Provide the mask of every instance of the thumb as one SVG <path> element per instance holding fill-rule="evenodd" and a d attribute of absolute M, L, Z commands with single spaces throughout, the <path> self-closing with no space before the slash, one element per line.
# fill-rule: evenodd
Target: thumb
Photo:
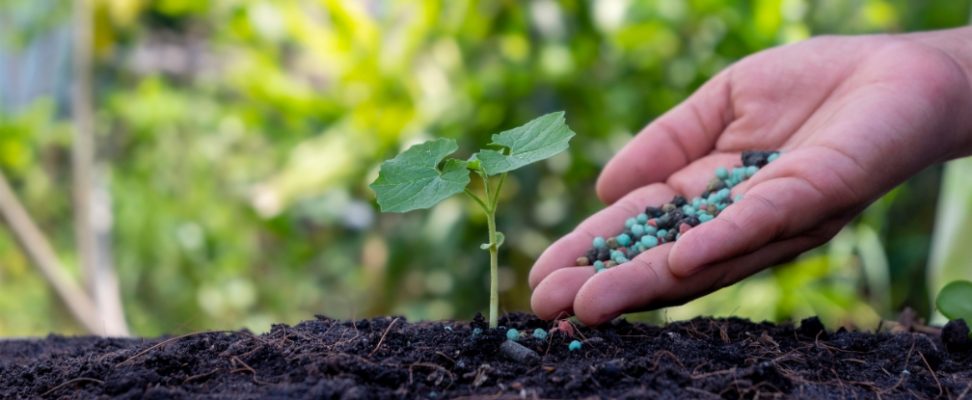
<path fill-rule="evenodd" d="M 688 231 L 676 242 L 669 255 L 669 268 L 674 275 L 681 277 L 691 276 L 707 265 L 753 252 L 773 241 L 794 237 L 835 216 L 852 206 L 854 197 L 842 192 L 839 185 L 833 184 L 840 181 L 837 171 L 823 171 L 819 168 L 820 160 L 808 162 L 804 158 L 808 155 L 793 152 L 768 165 L 755 176 L 740 200 L 728 207 L 715 218 Z"/>

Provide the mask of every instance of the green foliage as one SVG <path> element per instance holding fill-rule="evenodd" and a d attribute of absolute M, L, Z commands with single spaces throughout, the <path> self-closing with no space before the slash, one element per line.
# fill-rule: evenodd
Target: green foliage
<path fill-rule="evenodd" d="M 379 176 L 370 186 L 375 192 L 378 204 L 383 212 L 402 212 L 428 208 L 455 194 L 463 192 L 470 181 L 467 162 L 455 159 L 446 160 L 441 170 L 437 167 L 449 155 L 456 151 L 459 147 L 453 139 L 437 139 L 413 146 L 393 159 L 383 162 L 380 168 Z"/>
<path fill-rule="evenodd" d="M 972 321 L 972 282 L 963 280 L 951 282 L 944 286 L 938 294 L 936 300 L 936 306 L 941 313 L 951 320 L 958 319 L 963 319 L 966 321 Z"/>
<path fill-rule="evenodd" d="M 548 114 L 533 120 L 524 125 L 515 128 L 492 136 L 491 146 L 501 146 L 505 149 L 501 151 L 486 149 L 480 151 L 473 156 L 481 162 L 481 167 L 486 176 L 493 176 L 520 168 L 526 165 L 549 158 L 568 149 L 570 139 L 575 135 L 567 126 L 564 120 L 564 112 L 557 112 Z"/>

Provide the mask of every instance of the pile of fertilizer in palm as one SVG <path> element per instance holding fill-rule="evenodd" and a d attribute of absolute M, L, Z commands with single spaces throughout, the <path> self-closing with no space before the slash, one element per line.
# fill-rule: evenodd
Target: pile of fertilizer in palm
<path fill-rule="evenodd" d="M 628 262 L 639 254 L 664 243 L 677 241 L 683 234 L 694 227 L 712 220 L 718 216 L 725 208 L 742 198 L 738 195 L 734 198 L 730 195 L 732 188 L 755 175 L 760 169 L 780 156 L 778 151 L 746 151 L 741 154 L 742 166 L 730 169 L 720 167 L 715 170 L 715 176 L 709 183 L 705 192 L 689 201 L 683 196 L 675 196 L 670 202 L 656 206 L 647 206 L 643 212 L 626 220 L 624 228 L 618 235 L 606 238 L 599 236 L 593 239 L 592 248 L 587 251 L 585 256 L 579 257 L 575 263 L 579 266 L 593 266 L 597 272 Z"/>

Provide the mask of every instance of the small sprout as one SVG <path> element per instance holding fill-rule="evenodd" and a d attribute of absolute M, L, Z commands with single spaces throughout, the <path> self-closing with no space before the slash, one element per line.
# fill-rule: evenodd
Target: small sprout
<path fill-rule="evenodd" d="M 574 340 L 569 343 L 568 348 L 569 351 L 576 351 L 581 349 L 582 347 L 582 343 L 578 340 Z"/>
<path fill-rule="evenodd" d="M 958 280 L 949 283 L 941 289 L 936 298 L 936 306 L 941 313 L 951 320 L 963 319 L 967 322 L 972 321 L 972 282 L 962 280 Z"/>
<path fill-rule="evenodd" d="M 520 332 L 516 329 L 515 328 L 511 328 L 507 330 L 506 335 L 507 339 L 513 341 L 518 341 L 520 336 Z"/>
<path fill-rule="evenodd" d="M 488 227 L 488 242 L 480 247 L 490 254 L 490 282 L 489 327 L 497 327 L 498 301 L 498 249 L 503 243 L 504 235 L 496 230 L 496 213 L 502 187 L 507 173 L 529 164 L 553 157 L 567 149 L 570 140 L 575 134 L 566 124 L 563 112 L 555 112 L 537 118 L 521 126 L 493 135 L 487 149 L 481 149 L 466 160 L 446 157 L 458 150 L 456 140 L 441 138 L 413 146 L 392 159 L 381 163 L 378 178 L 369 186 L 375 193 L 380 209 L 384 212 L 401 212 L 429 208 L 454 195 L 463 192 L 473 200 L 485 213 Z M 470 184 L 470 173 L 474 173 L 482 179 L 484 196 L 475 193 L 466 187 Z"/>
<path fill-rule="evenodd" d="M 546 340 L 548 336 L 548 334 L 544 329 L 540 328 L 536 328 L 531 335 L 535 338 L 541 340 Z"/>

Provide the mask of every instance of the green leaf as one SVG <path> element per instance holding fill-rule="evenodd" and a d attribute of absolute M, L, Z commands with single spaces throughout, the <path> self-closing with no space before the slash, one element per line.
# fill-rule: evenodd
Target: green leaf
<path fill-rule="evenodd" d="M 501 232 L 496 232 L 497 240 L 496 244 L 495 245 L 497 249 L 505 242 L 505 235 Z M 488 250 L 494 244 L 490 243 L 484 243 L 479 246 L 483 250 Z"/>
<path fill-rule="evenodd" d="M 466 168 L 466 161 L 454 159 L 446 160 L 441 170 L 437 167 L 446 157 L 457 150 L 458 146 L 454 140 L 442 138 L 412 146 L 394 158 L 381 164 L 378 177 L 369 187 L 375 192 L 378 203 L 383 212 L 404 212 L 417 209 L 428 208 L 453 195 L 462 192 L 470 181 L 469 172 Z"/>
<path fill-rule="evenodd" d="M 940 312 L 951 320 L 962 318 L 967 322 L 972 322 L 972 282 L 960 280 L 947 284 L 939 293 L 936 300 L 936 304 Z"/>
<path fill-rule="evenodd" d="M 517 169 L 528 164 L 549 158 L 567 149 L 570 140 L 575 134 L 566 124 L 564 117 L 565 113 L 563 111 L 543 115 L 521 126 L 493 135 L 490 145 L 505 147 L 504 151 L 488 150 L 481 150 L 474 158 L 481 161 L 481 167 L 488 177 Z"/>

